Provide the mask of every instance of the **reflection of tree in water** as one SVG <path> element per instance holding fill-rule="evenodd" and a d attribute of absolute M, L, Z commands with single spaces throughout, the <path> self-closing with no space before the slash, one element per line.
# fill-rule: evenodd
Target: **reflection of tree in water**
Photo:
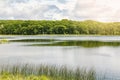
<path fill-rule="evenodd" d="M 51 44 L 34 44 L 31 46 L 76 46 L 89 47 L 94 47 L 107 46 L 114 46 L 112 47 L 117 46 L 115 47 L 120 46 L 120 42 L 109 42 L 95 41 L 64 41 L 62 42 L 58 42 Z"/>
<path fill-rule="evenodd" d="M 51 42 L 55 40 L 52 39 L 22 39 L 18 40 L 11 40 L 11 42 Z"/>

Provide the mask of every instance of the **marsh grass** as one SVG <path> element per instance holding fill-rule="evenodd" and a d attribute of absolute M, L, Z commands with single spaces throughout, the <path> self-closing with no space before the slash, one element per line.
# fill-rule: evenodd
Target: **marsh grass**
<path fill-rule="evenodd" d="M 5 65 L 0 68 L 1 69 L 0 72 L 0 80 L 96 80 L 96 75 L 94 70 L 93 69 L 89 70 L 77 68 L 78 69 L 68 69 L 67 67 L 63 66 L 59 67 L 55 66 L 41 65 L 37 66 L 33 65 L 31 65 L 25 64 L 27 65 L 23 65 L 5 66 Z"/>
<path fill-rule="evenodd" d="M 3 44 L 8 42 L 8 40 L 6 39 L 1 39 L 0 42 L 0 44 Z"/>

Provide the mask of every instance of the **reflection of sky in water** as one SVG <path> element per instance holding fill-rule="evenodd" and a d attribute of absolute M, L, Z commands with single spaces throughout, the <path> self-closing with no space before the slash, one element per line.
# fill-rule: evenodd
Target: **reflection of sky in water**
<path fill-rule="evenodd" d="M 9 62 L 14 60 L 17 61 L 17 59 L 22 61 L 26 61 L 36 63 L 40 63 L 57 64 L 66 64 L 72 66 L 77 66 L 75 65 L 86 67 L 98 67 L 102 69 L 110 69 L 108 68 L 115 69 L 119 69 L 120 65 L 120 57 L 119 50 L 120 52 L 120 47 L 107 47 L 91 48 L 75 47 L 31 47 L 17 46 L 17 44 L 2 44 L 0 47 L 0 60 L 1 58 L 0 63 L 1 62 L 9 60 Z"/>
<path fill-rule="evenodd" d="M 5 63 L 28 63 L 40 64 L 42 63 L 58 65 L 65 65 L 73 67 L 80 66 L 80 67 L 93 68 L 97 69 L 97 71 L 99 71 L 109 73 L 120 73 L 120 47 L 104 46 L 98 47 L 88 48 L 77 46 L 69 47 L 71 46 L 54 46 L 50 47 L 46 46 L 21 46 L 25 44 L 30 44 L 30 42 L 28 43 L 21 43 L 15 42 L 11 42 L 7 44 L 0 44 L 0 64 Z"/>
<path fill-rule="evenodd" d="M 16 39 L 14 40 L 19 39 L 51 39 L 64 40 L 91 40 L 104 41 L 120 41 L 120 36 L 68 36 L 70 35 L 66 36 L 68 35 L 64 36 L 56 35 L 50 36 L 44 35 L 46 36 L 38 36 L 40 35 L 32 36 L 6 36 L 8 35 L 4 36 L 2 36 L 1 34 L 0 39 L 5 39 L 3 38 L 12 40 Z"/>

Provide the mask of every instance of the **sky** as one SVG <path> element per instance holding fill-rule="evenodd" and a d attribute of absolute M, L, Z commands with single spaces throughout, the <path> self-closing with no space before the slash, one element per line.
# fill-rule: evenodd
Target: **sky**
<path fill-rule="evenodd" d="M 15 19 L 24 20 L 59 20 L 63 19 L 78 20 L 89 20 L 106 21 L 112 22 L 110 21 L 120 21 L 120 0 L 0 0 L 0 19 L 8 19 L 17 20 Z"/>

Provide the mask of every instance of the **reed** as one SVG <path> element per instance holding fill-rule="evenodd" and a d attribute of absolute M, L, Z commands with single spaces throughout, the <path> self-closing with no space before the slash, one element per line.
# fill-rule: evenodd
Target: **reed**
<path fill-rule="evenodd" d="M 0 69 L 1 69 L 0 72 L 0 80 L 96 80 L 96 75 L 94 70 L 93 69 L 89 70 L 77 68 L 78 69 L 68 69 L 67 67 L 63 66 L 59 67 L 55 66 L 41 65 L 37 66 L 33 65 L 29 65 L 28 64 L 24 65 L 20 65 L 8 66 L 10 65 L 6 66 L 2 66 Z"/>

